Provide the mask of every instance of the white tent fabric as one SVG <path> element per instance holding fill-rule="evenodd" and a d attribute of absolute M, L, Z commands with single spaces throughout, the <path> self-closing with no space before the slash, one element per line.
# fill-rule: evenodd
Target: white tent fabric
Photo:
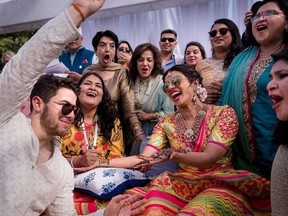
<path fill-rule="evenodd" d="M 0 0 L 0 12 L 1 16 L 0 23 L 0 34 L 10 33 L 13 32 L 27 30 L 36 29 L 42 26 L 46 22 L 60 13 L 63 9 L 71 4 L 72 0 Z M 161 9 L 165 8 L 169 8 L 177 6 L 190 4 L 194 2 L 207 1 L 207 0 L 136 0 L 106 0 L 106 1 L 102 9 L 89 19 L 101 18 L 105 18 L 114 16 L 118 16 L 129 13 L 134 13 L 153 10 Z"/>
<path fill-rule="evenodd" d="M 214 21 L 220 18 L 228 18 L 235 22 L 239 29 L 241 34 L 245 31 L 244 18 L 245 14 L 256 0 L 201 0 L 197 1 L 193 0 L 186 0 L 182 2 L 181 0 L 173 1 L 180 4 L 173 7 L 166 8 L 162 3 L 171 3 L 171 0 L 165 0 L 163 1 L 156 1 L 148 5 L 142 5 L 142 9 L 136 12 L 132 10 L 126 9 L 126 14 L 124 15 L 115 14 L 115 16 L 109 16 L 105 18 L 92 19 L 82 24 L 84 40 L 84 46 L 92 50 L 93 48 L 91 44 L 92 39 L 96 32 L 106 30 L 108 29 L 113 31 L 118 35 L 119 39 L 127 40 L 132 46 L 134 48 L 141 43 L 150 42 L 159 47 L 159 40 L 161 31 L 168 28 L 174 29 L 178 34 L 178 46 L 174 53 L 183 55 L 186 44 L 191 41 L 199 41 L 204 47 L 208 56 L 211 56 L 211 48 L 208 33 Z M 151 7 L 150 11 L 147 7 Z"/>
<path fill-rule="evenodd" d="M 160 0 L 106 0 L 102 9 L 82 24 L 84 40 L 84 46 L 89 49 L 93 49 L 91 43 L 93 37 L 97 31 L 109 29 L 115 32 L 119 37 L 119 39 L 124 39 L 129 41 L 133 47 L 141 43 L 150 42 L 158 46 L 160 32 L 165 29 L 169 28 L 177 30 L 179 45 L 175 52 L 183 55 L 185 45 L 192 40 L 198 41 L 203 44 L 209 57 L 210 44 L 207 32 L 208 32 L 214 20 L 221 18 L 228 18 L 234 21 L 239 28 L 241 34 L 245 29 L 243 22 L 245 13 L 256 0 Z M 1 16 L 0 23 L 0 34 L 26 30 L 37 29 L 50 19 L 57 15 L 66 7 L 71 4 L 72 0 L 0 0 L 0 12 Z"/>

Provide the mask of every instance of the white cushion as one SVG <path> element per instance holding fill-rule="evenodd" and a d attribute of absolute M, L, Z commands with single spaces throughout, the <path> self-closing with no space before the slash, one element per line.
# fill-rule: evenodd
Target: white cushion
<path fill-rule="evenodd" d="M 78 174 L 74 176 L 75 191 L 82 192 L 96 197 L 100 199 L 110 199 L 115 196 L 122 193 L 126 190 L 134 187 L 146 185 L 151 179 L 146 175 L 139 171 L 131 169 L 119 168 L 96 168 L 91 170 L 84 173 Z"/>

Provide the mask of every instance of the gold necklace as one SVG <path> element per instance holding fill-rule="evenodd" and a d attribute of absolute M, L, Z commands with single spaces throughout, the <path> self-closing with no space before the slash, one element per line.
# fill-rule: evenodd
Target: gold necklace
<path fill-rule="evenodd" d="M 206 115 L 206 111 L 202 110 L 200 110 L 197 114 L 195 118 L 194 124 L 193 124 L 192 128 L 188 128 L 184 119 L 181 113 L 177 112 L 175 116 L 176 128 L 177 133 L 180 138 L 182 142 L 184 142 L 188 143 L 194 147 L 195 142 L 196 138 L 198 138 L 202 122 Z"/>
<path fill-rule="evenodd" d="M 275 53 L 281 49 L 282 47 L 282 45 L 280 45 L 280 46 L 275 49 L 275 50 L 270 53 L 265 53 L 265 54 L 261 52 L 261 51 L 260 49 L 259 56 L 261 58 L 266 58 L 271 57 L 271 55 Z"/>

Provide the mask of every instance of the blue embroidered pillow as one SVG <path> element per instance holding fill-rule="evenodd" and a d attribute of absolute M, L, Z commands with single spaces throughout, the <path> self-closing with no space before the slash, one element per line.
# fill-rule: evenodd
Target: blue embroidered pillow
<path fill-rule="evenodd" d="M 120 168 L 96 168 L 84 173 L 78 174 L 74 176 L 74 181 L 75 191 L 82 192 L 96 197 L 100 199 L 110 199 L 115 196 L 122 193 L 126 190 L 134 187 L 146 185 L 151 179 L 146 175 L 136 170 Z"/>

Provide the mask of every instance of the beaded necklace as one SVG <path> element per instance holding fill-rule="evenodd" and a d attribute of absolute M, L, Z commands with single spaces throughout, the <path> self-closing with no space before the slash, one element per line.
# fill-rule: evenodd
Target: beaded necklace
<path fill-rule="evenodd" d="M 280 46 L 275 49 L 275 50 L 270 53 L 262 53 L 260 49 L 259 57 L 262 58 L 262 59 L 271 57 L 271 55 L 278 52 L 282 47 L 282 45 L 280 45 Z"/>
<path fill-rule="evenodd" d="M 194 148 L 196 138 L 198 138 L 202 122 L 206 115 L 206 111 L 202 110 L 200 110 L 197 114 L 195 118 L 194 124 L 193 124 L 192 128 L 188 128 L 184 119 L 181 113 L 177 112 L 175 116 L 176 128 L 177 133 L 180 138 L 182 142 L 185 142 L 193 146 Z"/>

